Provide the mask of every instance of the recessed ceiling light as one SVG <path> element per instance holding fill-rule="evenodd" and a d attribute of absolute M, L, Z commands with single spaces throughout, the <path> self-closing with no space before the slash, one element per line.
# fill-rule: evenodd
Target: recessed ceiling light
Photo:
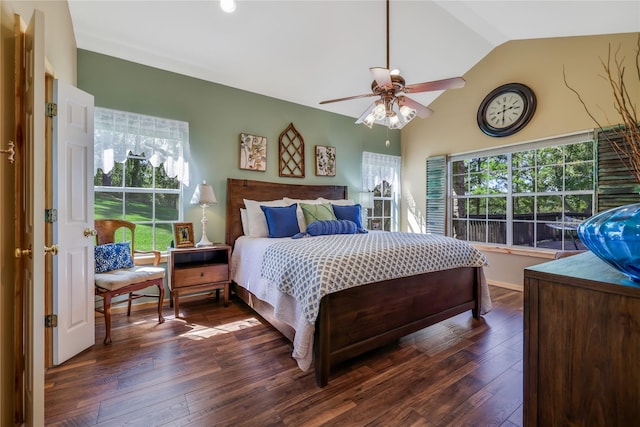
<path fill-rule="evenodd" d="M 223 11 L 227 13 L 231 13 L 235 11 L 236 7 L 236 3 L 235 0 L 220 0 L 220 6 Z"/>

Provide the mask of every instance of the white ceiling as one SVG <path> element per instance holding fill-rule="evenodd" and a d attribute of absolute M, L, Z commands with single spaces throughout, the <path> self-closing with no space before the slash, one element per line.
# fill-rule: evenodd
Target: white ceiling
<path fill-rule="evenodd" d="M 285 1 L 263 0 L 239 0 L 235 12 L 228 14 L 221 11 L 218 0 L 152 0 L 134 1 L 112 0 L 68 0 L 78 47 L 84 49 L 324 110 L 357 118 L 371 102 L 371 98 L 319 105 L 322 100 L 369 93 L 372 79 L 369 66 L 386 67 L 386 31 L 385 2 L 381 0 Z M 464 75 L 472 67 L 497 46 L 509 40 L 633 32 L 640 32 L 640 0 L 537 1 L 517 0 L 488 1 L 472 0 L 466 1 L 392 0 L 390 6 L 390 67 L 399 69 L 408 84 Z M 440 92 L 410 95 L 416 100 L 428 106 Z"/>

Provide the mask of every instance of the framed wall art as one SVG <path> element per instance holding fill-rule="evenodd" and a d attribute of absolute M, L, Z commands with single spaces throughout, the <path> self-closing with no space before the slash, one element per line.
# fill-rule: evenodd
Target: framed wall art
<path fill-rule="evenodd" d="M 240 169 L 259 171 L 266 171 L 267 157 L 267 138 L 260 136 L 242 133 L 240 135 Z"/>
<path fill-rule="evenodd" d="M 189 222 L 177 222 L 173 224 L 174 238 L 174 243 L 176 248 L 180 248 L 193 247 L 195 243 L 194 244 L 194 239 L 193 224 Z"/>
<path fill-rule="evenodd" d="M 316 145 L 315 148 L 316 152 L 315 156 L 316 160 L 316 176 L 336 176 L 336 148 L 331 146 Z"/>
<path fill-rule="evenodd" d="M 305 178 L 304 140 L 302 136 L 297 130 L 291 122 L 288 127 L 279 135 L 279 176 L 285 177 Z"/>

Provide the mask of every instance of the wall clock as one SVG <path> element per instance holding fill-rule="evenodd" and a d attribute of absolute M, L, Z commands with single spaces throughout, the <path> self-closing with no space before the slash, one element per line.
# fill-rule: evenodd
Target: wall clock
<path fill-rule="evenodd" d="M 528 86 L 518 83 L 508 83 L 497 88 L 490 92 L 483 100 L 478 108 L 477 117 L 477 123 L 481 130 L 486 134 L 493 137 L 502 137 L 514 134 L 526 126 L 533 116 L 536 108 L 536 98 L 534 93 Z"/>

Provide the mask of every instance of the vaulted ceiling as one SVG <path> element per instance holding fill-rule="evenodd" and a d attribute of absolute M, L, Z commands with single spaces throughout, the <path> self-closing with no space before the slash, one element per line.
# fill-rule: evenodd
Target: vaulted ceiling
<path fill-rule="evenodd" d="M 372 79 L 369 68 L 373 66 L 386 67 L 386 6 L 383 0 L 284 1 L 264 0 L 239 0 L 235 12 L 228 14 L 221 11 L 218 0 L 153 0 L 133 1 L 111 0 L 68 0 L 78 47 L 84 49 L 264 95 L 357 118 L 371 102 L 370 98 L 320 105 L 322 100 L 369 93 Z M 640 32 L 640 1 L 589 0 L 585 1 L 531 1 L 525 0 L 471 1 L 390 0 L 390 67 L 399 69 L 408 84 L 461 76 L 499 45 L 511 40 L 633 32 Z M 411 95 L 416 100 L 428 106 L 441 92 Z"/>

